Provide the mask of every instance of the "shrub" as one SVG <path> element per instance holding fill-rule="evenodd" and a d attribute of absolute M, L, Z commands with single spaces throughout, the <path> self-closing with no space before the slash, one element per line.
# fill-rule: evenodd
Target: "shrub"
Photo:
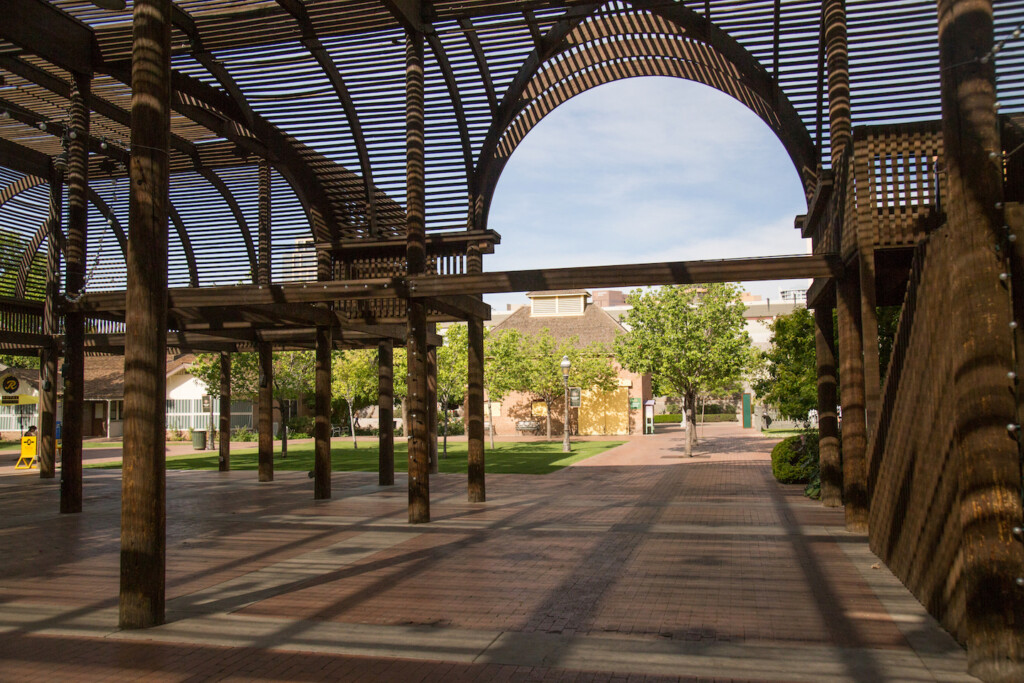
<path fill-rule="evenodd" d="M 777 481 L 786 484 L 807 484 L 818 477 L 818 433 L 813 431 L 809 431 L 802 434 L 790 437 L 778 443 L 771 452 L 772 472 Z"/>
<path fill-rule="evenodd" d="M 465 426 L 461 419 L 449 419 L 447 427 L 447 436 L 459 436 L 465 434 Z M 443 422 L 439 422 L 437 435 L 441 436 L 445 433 Z"/>
<path fill-rule="evenodd" d="M 317 420 L 311 415 L 304 415 L 301 417 L 294 417 L 288 420 L 288 436 L 295 438 L 305 438 L 294 436 L 296 433 L 313 434 L 313 423 Z"/>
<path fill-rule="evenodd" d="M 231 440 L 241 442 L 252 442 L 258 440 L 258 434 L 247 428 L 243 427 L 240 427 L 233 430 L 231 434 Z"/>
<path fill-rule="evenodd" d="M 703 422 L 707 423 L 718 422 L 728 422 L 737 421 L 736 414 L 734 413 L 712 414 L 705 414 L 703 417 Z M 679 424 L 681 421 L 681 414 L 665 414 L 663 415 L 655 415 L 654 420 L 655 424 Z M 697 423 L 702 423 L 702 416 L 699 413 L 696 417 Z"/>

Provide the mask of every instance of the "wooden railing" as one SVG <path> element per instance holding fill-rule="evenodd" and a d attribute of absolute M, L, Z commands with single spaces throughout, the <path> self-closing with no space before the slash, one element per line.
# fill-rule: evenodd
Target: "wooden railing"
<path fill-rule="evenodd" d="M 847 187 L 848 206 L 855 208 L 847 214 L 842 237 L 842 253 L 847 256 L 857 250 L 858 246 L 878 248 L 914 246 L 941 221 L 941 202 L 946 193 L 943 165 L 943 142 L 939 121 L 885 126 L 858 127 L 854 130 L 852 183 Z"/>

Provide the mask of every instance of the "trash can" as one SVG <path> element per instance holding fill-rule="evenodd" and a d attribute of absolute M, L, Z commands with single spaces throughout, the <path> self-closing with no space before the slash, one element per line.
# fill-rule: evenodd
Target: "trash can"
<path fill-rule="evenodd" d="M 205 430 L 192 430 L 192 445 L 195 450 L 204 450 L 206 446 L 206 440 L 207 434 Z"/>

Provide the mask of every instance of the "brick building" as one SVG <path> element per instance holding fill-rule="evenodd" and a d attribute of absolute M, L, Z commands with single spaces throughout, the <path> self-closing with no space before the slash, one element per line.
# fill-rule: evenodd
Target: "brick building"
<path fill-rule="evenodd" d="M 546 328 L 556 340 L 562 341 L 577 336 L 580 349 L 597 342 L 611 350 L 615 336 L 626 332 L 623 327 L 599 305 L 589 301 L 590 293 L 582 289 L 527 293 L 530 304 L 517 309 L 492 328 L 491 334 L 514 329 L 526 335 L 536 335 Z M 580 407 L 569 410 L 572 431 L 581 435 L 623 435 L 642 431 L 642 401 L 651 398 L 651 377 L 626 371 L 612 360 L 618 375 L 618 388 L 608 392 L 583 389 Z M 520 423 L 535 421 L 540 423 L 543 431 L 546 405 L 530 392 L 515 392 L 500 403 L 492 402 L 485 412 L 485 419 L 493 419 L 495 434 L 514 435 Z M 559 400 L 552 404 L 552 434 L 562 434 L 564 403 Z"/>

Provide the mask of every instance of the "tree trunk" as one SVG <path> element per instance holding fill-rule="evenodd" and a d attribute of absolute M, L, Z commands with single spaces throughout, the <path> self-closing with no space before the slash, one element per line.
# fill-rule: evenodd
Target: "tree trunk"
<path fill-rule="evenodd" d="M 545 401 L 546 425 L 546 440 L 550 441 L 552 437 L 551 410 L 550 401 Z"/>
<path fill-rule="evenodd" d="M 443 432 L 443 436 L 442 457 L 447 458 L 448 413 L 447 404 L 447 399 L 445 399 L 444 404 L 443 411 L 444 421 Z"/>
<path fill-rule="evenodd" d="M 353 405 L 353 401 L 351 397 L 346 397 L 346 401 L 349 414 L 350 428 L 352 439 L 354 449 L 358 449 L 355 427 Z"/>
<path fill-rule="evenodd" d="M 489 425 L 490 445 L 491 448 L 494 449 L 494 430 L 493 415 L 492 404 L 489 396 L 487 405 L 488 409 L 488 421 Z"/>
<path fill-rule="evenodd" d="M 697 441 L 696 436 L 696 416 L 695 411 L 696 395 L 692 392 L 688 392 L 684 398 L 684 415 L 687 425 L 687 433 L 685 437 L 686 447 L 686 457 L 693 457 L 693 449 Z"/>
<path fill-rule="evenodd" d="M 409 425 L 408 404 L 407 397 L 400 398 L 403 425 L 402 429 L 404 438 L 409 438 Z"/>

